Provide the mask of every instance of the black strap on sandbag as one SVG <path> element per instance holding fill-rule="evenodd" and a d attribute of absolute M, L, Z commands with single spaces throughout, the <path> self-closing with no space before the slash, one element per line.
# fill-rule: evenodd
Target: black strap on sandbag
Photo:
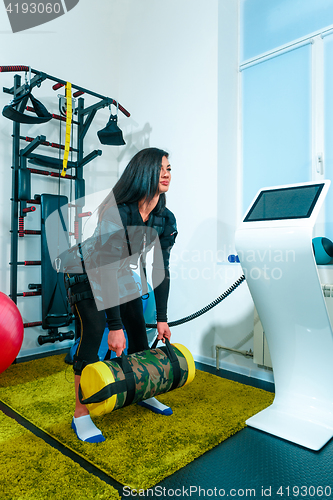
<path fill-rule="evenodd" d="M 113 396 L 123 392 L 127 392 L 126 399 L 123 406 L 128 406 L 133 402 L 135 395 L 136 387 L 134 375 L 132 368 L 123 352 L 121 357 L 113 358 L 112 361 L 117 363 L 121 368 L 125 376 L 125 379 L 108 384 L 96 393 L 85 399 L 83 397 L 81 388 L 79 385 L 79 399 L 82 404 L 87 404 L 100 403 L 108 399 Z M 181 376 L 181 372 L 179 362 L 177 357 L 173 350 L 171 345 L 168 339 L 165 339 L 165 346 L 160 348 L 168 357 L 173 370 L 173 382 L 170 390 L 175 389 L 179 384 Z M 156 338 L 151 349 L 155 349 L 159 339 Z"/>
<path fill-rule="evenodd" d="M 170 389 L 171 390 L 175 389 L 178 385 L 180 381 L 181 377 L 181 371 L 178 358 L 173 350 L 171 345 L 168 339 L 166 337 L 165 339 L 165 346 L 164 346 L 160 348 L 167 356 L 168 357 L 172 367 L 173 371 L 173 381 L 172 385 Z M 151 348 L 155 349 L 159 340 L 157 336 Z"/>
<path fill-rule="evenodd" d="M 125 355 L 122 352 L 122 356 L 119 358 L 113 358 L 112 362 L 117 362 L 122 369 L 125 376 L 125 379 L 108 384 L 99 391 L 88 398 L 83 400 L 82 391 L 79 385 L 79 399 L 82 404 L 100 403 L 108 399 L 113 396 L 123 392 L 127 392 L 126 398 L 125 402 L 123 406 L 127 406 L 131 404 L 134 398 L 136 388 L 134 374 L 132 368 Z"/>
<path fill-rule="evenodd" d="M 78 392 L 79 399 L 82 404 L 100 403 L 110 398 L 111 397 L 127 390 L 127 384 L 126 379 L 120 381 L 114 382 L 104 387 L 99 391 L 91 396 L 83 400 L 82 390 L 80 384 Z"/>
<path fill-rule="evenodd" d="M 122 369 L 125 376 L 127 387 L 127 393 L 125 402 L 123 406 L 128 406 L 133 402 L 135 395 L 136 387 L 133 369 L 123 352 L 121 357 L 112 359 L 116 362 Z"/>

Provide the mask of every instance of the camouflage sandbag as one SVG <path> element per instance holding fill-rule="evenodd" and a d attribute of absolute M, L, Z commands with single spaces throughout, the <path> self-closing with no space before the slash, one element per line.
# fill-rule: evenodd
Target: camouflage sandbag
<path fill-rule="evenodd" d="M 80 398 L 82 403 L 87 405 L 91 415 L 99 416 L 130 404 L 139 402 L 190 383 L 195 375 L 195 364 L 191 353 L 186 347 L 180 344 L 171 344 L 167 341 L 165 346 L 144 351 L 130 355 L 89 364 L 83 369 L 80 384 Z"/>

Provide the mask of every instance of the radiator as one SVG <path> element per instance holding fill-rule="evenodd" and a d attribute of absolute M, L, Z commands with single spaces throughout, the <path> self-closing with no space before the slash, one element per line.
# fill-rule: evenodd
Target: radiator
<path fill-rule="evenodd" d="M 253 360 L 257 365 L 262 366 L 269 368 L 272 368 L 272 364 L 267 341 L 260 319 L 256 310 L 254 307 L 254 341 L 253 356 Z M 326 284 L 322 284 L 322 288 L 328 313 L 330 320 L 332 326 L 333 324 L 333 285 Z"/>

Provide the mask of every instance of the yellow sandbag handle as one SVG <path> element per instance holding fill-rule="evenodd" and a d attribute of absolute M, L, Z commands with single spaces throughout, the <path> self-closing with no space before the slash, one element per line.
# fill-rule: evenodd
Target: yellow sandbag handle
<path fill-rule="evenodd" d="M 63 168 L 61 174 L 63 178 L 66 174 L 67 166 L 69 154 L 71 137 L 71 133 L 72 111 L 72 96 L 71 91 L 72 87 L 70 82 L 66 82 L 66 124 L 65 145 L 63 161 Z"/>

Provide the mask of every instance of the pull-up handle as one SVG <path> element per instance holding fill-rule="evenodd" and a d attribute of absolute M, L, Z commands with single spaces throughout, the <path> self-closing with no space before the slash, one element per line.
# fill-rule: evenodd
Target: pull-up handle
<path fill-rule="evenodd" d="M 62 83 L 57 83 L 53 85 L 52 88 L 52 89 L 56 91 L 57 90 L 60 88 L 61 88 L 66 84 Z"/>
<path fill-rule="evenodd" d="M 119 110 L 128 117 L 130 116 L 130 113 L 120 104 L 115 100 L 113 100 L 112 103 L 113 104 L 118 107 Z"/>
<path fill-rule="evenodd" d="M 63 87 L 65 85 L 62 83 L 57 83 L 52 86 L 53 91 L 54 90 L 58 90 L 58 89 Z M 79 90 L 73 93 L 73 97 L 77 98 L 78 97 L 86 93 L 83 91 Z"/>
<path fill-rule="evenodd" d="M 0 66 L 0 72 L 8 72 L 25 71 L 29 71 L 29 67 L 28 66 L 24 66 L 20 65 L 21 66 Z"/>

